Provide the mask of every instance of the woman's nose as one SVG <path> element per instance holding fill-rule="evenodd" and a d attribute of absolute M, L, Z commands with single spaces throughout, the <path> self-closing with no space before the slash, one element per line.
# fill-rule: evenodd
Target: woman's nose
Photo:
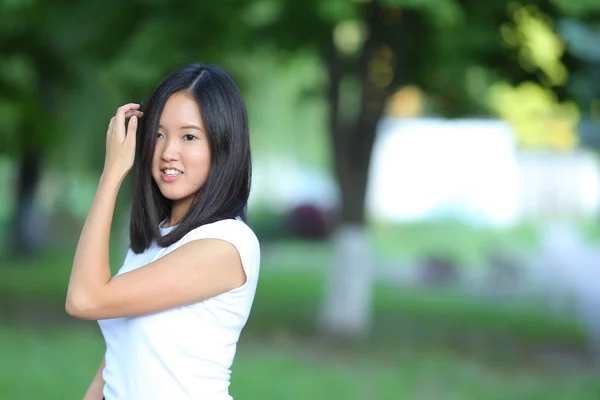
<path fill-rule="evenodd" d="M 165 161 L 169 161 L 178 159 L 179 152 L 177 146 L 168 140 L 163 149 L 162 153 L 161 151 L 161 156 Z"/>

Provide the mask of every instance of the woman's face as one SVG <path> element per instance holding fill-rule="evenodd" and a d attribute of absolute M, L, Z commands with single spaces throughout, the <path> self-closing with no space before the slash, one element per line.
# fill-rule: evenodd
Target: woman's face
<path fill-rule="evenodd" d="M 152 176 L 164 197 L 178 204 L 185 205 L 187 209 L 193 200 L 197 192 L 205 183 L 209 173 L 211 161 L 210 149 L 207 135 L 205 131 L 200 111 L 195 101 L 185 93 L 180 92 L 172 95 L 168 100 L 161 115 L 152 165 Z"/>

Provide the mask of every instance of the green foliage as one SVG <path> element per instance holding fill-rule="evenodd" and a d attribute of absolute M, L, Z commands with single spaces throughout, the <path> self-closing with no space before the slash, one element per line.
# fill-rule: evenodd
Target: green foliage
<path fill-rule="evenodd" d="M 271 209 L 264 207 L 252 209 L 249 213 L 249 224 L 261 242 L 262 243 L 268 243 L 277 240 L 281 240 L 292 236 L 288 227 L 285 213 L 281 212 L 277 212 Z"/>
<path fill-rule="evenodd" d="M 552 3 L 560 10 L 566 14 L 571 16 L 578 17 L 585 19 L 591 15 L 600 13 L 600 3 L 596 0 L 551 0 L 551 4 Z"/>
<path fill-rule="evenodd" d="M 402 10 L 407 9 L 415 10 L 425 13 L 435 26 L 442 27 L 456 27 L 462 22 L 464 22 L 465 15 L 467 11 L 464 6 L 461 5 L 459 1 L 453 0 L 382 0 L 381 2 L 392 7 L 396 7 Z"/>
<path fill-rule="evenodd" d="M 35 1 L 3 1 L 0 5 L 0 151 L 13 154 L 23 146 L 62 149 L 54 158 L 58 161 L 64 160 L 62 153 L 87 154 L 86 147 L 99 148 L 105 123 L 116 106 L 125 101 L 138 101 L 146 97 L 162 75 L 175 65 L 193 60 L 230 61 L 232 54 L 248 54 L 253 49 L 270 43 L 285 51 L 304 49 L 318 50 L 325 56 L 333 32 L 340 22 L 363 19 L 364 3 L 343 0 L 319 1 L 228 0 L 216 3 L 180 1 L 74 2 L 64 0 L 50 3 Z M 481 1 L 431 0 L 381 0 L 387 14 L 411 10 L 422 15 L 425 26 L 416 29 L 410 38 L 412 46 L 419 51 L 411 56 L 406 81 L 419 84 L 434 95 L 439 111 L 449 116 L 482 111 L 484 107 L 470 84 L 475 70 L 484 71 L 480 76 L 487 82 L 492 81 L 495 74 L 522 76 L 511 64 L 510 51 L 502 48 L 499 38 L 499 25 L 507 19 L 508 0 Z M 591 0 L 564 1 L 556 0 L 552 4 L 567 15 L 584 16 L 586 12 L 597 12 L 598 2 Z M 89 161 L 77 156 L 73 164 Z M 242 70 L 237 63 L 227 67 Z M 539 1 L 527 1 L 522 4 L 537 4 Z"/>
<path fill-rule="evenodd" d="M 215 3 L 179 1 L 77 2 L 62 0 L 51 4 L 23 1 L 2 2 L 0 17 L 0 152 L 15 156 L 24 147 L 35 147 L 54 157 L 54 162 L 65 167 L 100 166 L 103 155 L 104 139 L 105 125 L 121 103 L 146 99 L 161 77 L 175 66 L 192 61 L 222 62 L 228 54 L 244 48 L 249 43 L 246 25 L 241 22 L 244 2 L 232 0 Z"/>

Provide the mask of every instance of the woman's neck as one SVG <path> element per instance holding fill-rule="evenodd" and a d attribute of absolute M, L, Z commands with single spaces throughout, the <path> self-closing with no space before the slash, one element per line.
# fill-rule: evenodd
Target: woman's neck
<path fill-rule="evenodd" d="M 172 202 L 172 206 L 170 216 L 168 216 L 164 224 L 163 223 L 163 228 L 168 228 L 177 225 L 183 218 L 188 211 L 191 204 L 190 199 L 184 199 Z"/>

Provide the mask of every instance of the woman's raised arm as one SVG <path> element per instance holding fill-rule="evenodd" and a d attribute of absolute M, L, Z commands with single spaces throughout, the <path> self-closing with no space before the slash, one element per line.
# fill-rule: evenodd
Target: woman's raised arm
<path fill-rule="evenodd" d="M 75 254 L 68 288 L 65 308 L 70 315 L 80 303 L 79 299 L 86 296 L 88 292 L 108 283 L 111 277 L 111 272 L 109 264 L 109 245 L 110 233 L 116 200 L 121 183 L 133 165 L 135 151 L 137 120 L 143 114 L 138 111 L 139 104 L 128 104 L 119 108 L 115 116 L 111 119 L 107 133 L 105 165 L 97 190 L 82 231 Z M 125 119 L 131 117 L 125 133 Z"/>

